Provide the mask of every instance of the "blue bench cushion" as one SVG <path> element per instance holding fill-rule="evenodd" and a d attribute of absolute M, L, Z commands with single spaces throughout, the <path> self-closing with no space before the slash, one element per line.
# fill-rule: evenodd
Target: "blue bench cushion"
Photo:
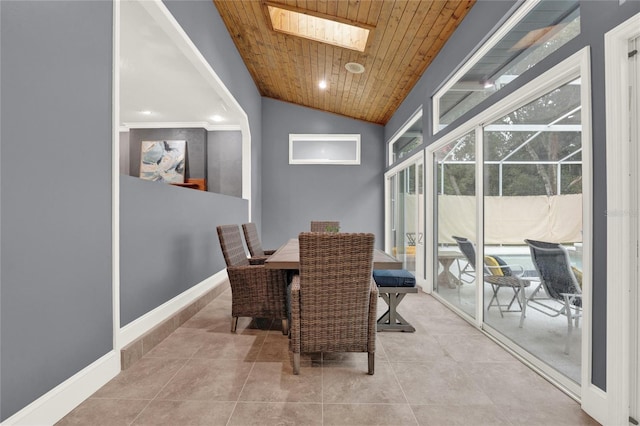
<path fill-rule="evenodd" d="M 373 277 L 377 285 L 381 287 L 415 287 L 416 283 L 415 277 L 409 272 L 403 269 L 397 270 L 373 270 Z"/>

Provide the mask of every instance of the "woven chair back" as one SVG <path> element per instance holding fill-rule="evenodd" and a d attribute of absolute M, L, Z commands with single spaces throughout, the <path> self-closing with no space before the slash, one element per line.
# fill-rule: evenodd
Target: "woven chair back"
<path fill-rule="evenodd" d="M 249 261 L 246 254 L 243 244 L 239 226 L 234 224 L 235 225 L 221 225 L 217 227 L 217 231 L 222 251 L 227 267 L 249 265 Z"/>
<path fill-rule="evenodd" d="M 261 245 L 261 241 L 257 231 L 256 223 L 246 223 L 242 225 L 243 231 L 245 238 L 251 257 L 261 256 L 265 256 L 264 250 Z"/>
<path fill-rule="evenodd" d="M 300 328 L 301 344 L 305 351 L 357 351 L 367 347 L 368 325 L 374 242 L 374 234 L 330 233 L 301 233 L 299 237 L 300 259 L 300 310 L 301 324 Z"/>

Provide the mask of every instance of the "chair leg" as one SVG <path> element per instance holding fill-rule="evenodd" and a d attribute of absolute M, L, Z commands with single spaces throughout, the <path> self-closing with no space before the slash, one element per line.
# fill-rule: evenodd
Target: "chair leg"
<path fill-rule="evenodd" d="M 368 352 L 368 373 L 369 375 L 373 375 L 374 374 L 375 360 L 375 353 L 371 352 Z"/>
<path fill-rule="evenodd" d="M 570 344 L 572 336 L 573 326 L 573 320 L 572 313 L 568 298 L 569 297 L 565 296 L 565 313 L 567 317 L 568 323 L 568 331 L 567 336 L 564 353 L 569 356 L 570 350 Z"/>
<path fill-rule="evenodd" d="M 298 375 L 299 374 L 300 366 L 300 353 L 293 353 L 293 373 L 294 375 Z"/>
<path fill-rule="evenodd" d="M 282 319 L 282 325 L 283 335 L 287 335 L 289 334 L 288 321 L 287 319 Z"/>
<path fill-rule="evenodd" d="M 238 321 L 238 317 L 232 317 L 231 322 L 231 331 L 232 333 L 236 333 L 237 325 Z"/>

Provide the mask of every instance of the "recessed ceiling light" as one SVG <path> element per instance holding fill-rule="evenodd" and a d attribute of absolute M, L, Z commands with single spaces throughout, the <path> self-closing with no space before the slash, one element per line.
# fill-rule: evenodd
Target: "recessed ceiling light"
<path fill-rule="evenodd" d="M 327 85 L 326 81 L 325 80 L 321 80 L 319 83 L 319 88 L 322 89 L 326 89 Z"/>
<path fill-rule="evenodd" d="M 345 63 L 345 67 L 350 73 L 359 74 L 365 72 L 365 68 L 362 64 L 354 62 L 350 62 L 346 64 Z"/>
<path fill-rule="evenodd" d="M 146 115 L 152 115 L 152 111 L 148 110 L 143 110 L 139 112 L 141 113 L 139 114 Z"/>
<path fill-rule="evenodd" d="M 220 115 L 216 114 L 211 117 L 211 120 L 215 122 L 219 122 L 224 121 L 224 118 Z"/>

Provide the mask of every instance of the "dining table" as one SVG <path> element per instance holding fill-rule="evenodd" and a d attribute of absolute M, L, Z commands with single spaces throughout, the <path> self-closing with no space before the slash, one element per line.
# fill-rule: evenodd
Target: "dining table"
<path fill-rule="evenodd" d="M 299 269 L 299 243 L 297 238 L 290 239 L 265 260 L 265 268 L 272 269 L 294 270 Z M 403 265 L 401 261 L 391 256 L 382 250 L 374 248 L 373 259 L 373 269 L 402 269 Z"/>

